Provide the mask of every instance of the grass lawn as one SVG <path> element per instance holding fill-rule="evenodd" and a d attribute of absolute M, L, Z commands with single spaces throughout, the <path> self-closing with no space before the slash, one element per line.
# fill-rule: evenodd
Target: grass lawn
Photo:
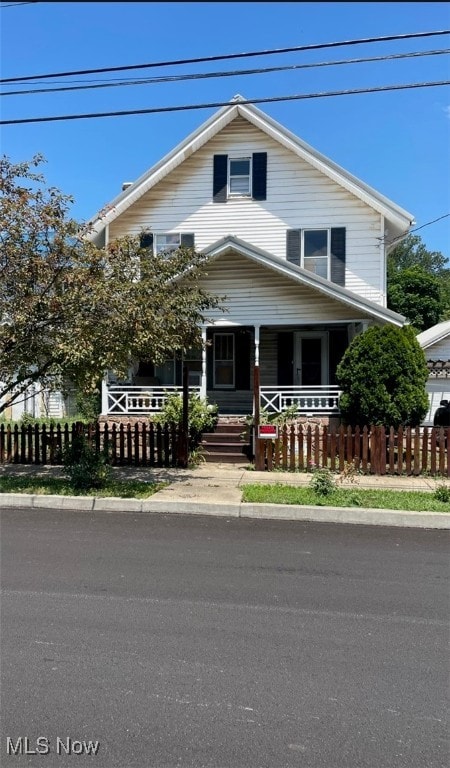
<path fill-rule="evenodd" d="M 119 481 L 111 480 L 101 489 L 80 490 L 73 488 L 68 480 L 63 478 L 0 477 L 0 493 L 22 493 L 43 495 L 48 494 L 68 496 L 86 496 L 127 498 L 146 499 L 169 484 L 165 482 L 148 482 L 135 480 Z"/>
<path fill-rule="evenodd" d="M 450 501 L 441 501 L 436 498 L 433 492 L 358 489 L 337 489 L 327 496 L 318 495 L 310 488 L 286 486 L 281 483 L 275 484 L 245 484 L 242 489 L 244 502 L 257 503 L 290 504 L 312 506 L 361 507 L 408 511 L 424 511 L 450 513 Z"/>

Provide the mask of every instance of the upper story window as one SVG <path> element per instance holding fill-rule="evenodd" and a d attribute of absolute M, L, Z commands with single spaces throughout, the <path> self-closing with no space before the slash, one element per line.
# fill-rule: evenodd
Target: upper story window
<path fill-rule="evenodd" d="M 251 196 L 251 158 L 229 158 L 228 187 L 229 196 Z"/>
<path fill-rule="evenodd" d="M 297 229 L 287 230 L 287 260 L 291 263 L 301 267 L 321 277 L 343 286 L 345 285 L 346 241 L 346 229 L 342 227 L 321 229 Z"/>
<path fill-rule="evenodd" d="M 267 152 L 256 152 L 248 156 L 235 157 L 226 155 L 213 155 L 213 203 L 226 203 L 228 199 L 242 197 L 250 198 L 256 201 L 267 199 Z"/>
<path fill-rule="evenodd" d="M 156 233 L 153 243 L 154 248 L 154 252 L 158 254 L 164 252 L 168 252 L 173 251 L 179 248 L 181 244 L 181 233 Z"/>
<path fill-rule="evenodd" d="M 303 257 L 301 266 L 310 271 L 326 279 L 330 279 L 330 230 L 303 230 L 303 244 L 302 251 Z"/>
<path fill-rule="evenodd" d="M 194 233 L 155 233 L 149 232 L 141 235 L 140 240 L 140 246 L 150 252 L 155 254 L 166 253 L 177 250 L 181 246 L 188 248 L 194 248 Z"/>

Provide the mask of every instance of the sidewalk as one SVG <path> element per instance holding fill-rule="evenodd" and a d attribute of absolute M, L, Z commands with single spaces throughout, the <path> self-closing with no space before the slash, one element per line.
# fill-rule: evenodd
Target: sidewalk
<path fill-rule="evenodd" d="M 450 517 L 439 513 L 378 510 L 357 507 L 351 508 L 241 503 L 241 488 L 248 483 L 278 483 L 295 486 L 304 486 L 309 484 L 312 475 L 304 473 L 272 472 L 257 472 L 252 470 L 248 464 L 236 465 L 207 463 L 191 469 L 127 467 L 113 467 L 114 476 L 118 479 L 133 479 L 151 482 L 164 481 L 170 484 L 146 500 L 124 499 L 104 499 L 92 497 L 67 497 L 19 494 L 0 494 L 0 506 L 31 507 L 54 507 L 66 509 L 83 509 L 87 511 L 120 511 L 169 513 L 291 520 L 309 520 L 360 524 L 401 526 L 450 529 Z M 355 476 L 350 482 L 343 480 L 343 487 L 356 488 L 391 488 L 401 490 L 433 491 L 438 483 L 450 484 L 450 479 L 423 477 Z M 0 476 L 26 476 L 63 477 L 63 468 L 54 466 L 12 465 L 0 465 Z"/>

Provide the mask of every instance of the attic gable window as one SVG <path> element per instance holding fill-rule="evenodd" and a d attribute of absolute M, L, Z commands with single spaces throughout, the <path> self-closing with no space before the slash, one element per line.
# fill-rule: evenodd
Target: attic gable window
<path fill-rule="evenodd" d="M 251 158 L 229 158 L 229 196 L 251 196 Z"/>
<path fill-rule="evenodd" d="M 231 157 L 225 154 L 213 156 L 213 203 L 226 203 L 228 199 L 241 197 L 250 198 L 256 201 L 264 201 L 267 197 L 267 152 L 255 152 L 247 157 Z"/>

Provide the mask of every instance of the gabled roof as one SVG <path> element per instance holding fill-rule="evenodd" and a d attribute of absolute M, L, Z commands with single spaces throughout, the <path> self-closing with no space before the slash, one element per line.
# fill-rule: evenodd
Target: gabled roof
<path fill-rule="evenodd" d="M 252 245 L 234 236 L 228 236 L 219 240 L 202 252 L 211 258 L 217 258 L 230 252 L 238 253 L 263 266 L 273 270 L 296 282 L 307 286 L 330 298 L 363 312 L 378 321 L 385 322 L 401 327 L 407 322 L 405 317 L 393 311 L 383 307 L 343 287 L 329 281 L 313 273 Z"/>
<path fill-rule="evenodd" d="M 418 334 L 417 335 L 417 339 L 423 349 L 425 349 L 441 341 L 450 336 L 450 319 L 437 324 L 426 330 Z"/>
<path fill-rule="evenodd" d="M 413 215 L 404 210 L 303 141 L 242 97 L 236 95 L 228 105 L 220 109 L 170 152 L 123 191 L 90 220 L 94 235 L 99 233 L 105 226 L 113 221 L 142 196 L 237 117 L 241 116 L 354 195 L 387 218 L 395 229 L 403 233 L 414 221 Z"/>

